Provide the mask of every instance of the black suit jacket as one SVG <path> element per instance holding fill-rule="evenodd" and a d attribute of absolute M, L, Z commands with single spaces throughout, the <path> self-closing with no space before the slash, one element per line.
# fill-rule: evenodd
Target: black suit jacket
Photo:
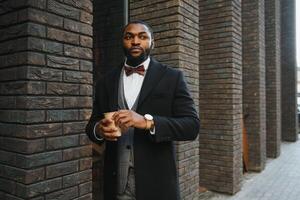
<path fill-rule="evenodd" d="M 136 112 L 142 115 L 149 113 L 154 117 L 155 129 L 155 135 L 150 135 L 149 131 L 139 129 L 135 129 L 134 136 L 134 154 L 136 189 L 136 194 L 137 200 L 180 200 L 176 166 L 175 162 L 176 160 L 173 141 L 179 141 L 194 140 L 197 136 L 200 127 L 198 115 L 195 109 L 194 103 L 189 93 L 181 71 L 169 67 L 151 59 L 142 87 Z M 91 140 L 97 142 L 93 135 L 93 130 L 95 123 L 102 119 L 102 113 L 112 111 L 116 111 L 118 107 L 118 86 L 122 66 L 108 73 L 97 83 L 92 115 L 86 129 L 87 133 Z M 106 145 L 104 171 L 104 194 L 105 200 L 114 200 L 116 192 L 117 154 L 117 142 L 112 142 L 106 141 Z"/>

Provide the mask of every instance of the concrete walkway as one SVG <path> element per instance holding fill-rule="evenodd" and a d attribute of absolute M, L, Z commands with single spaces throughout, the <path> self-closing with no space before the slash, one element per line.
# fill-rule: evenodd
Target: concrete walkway
<path fill-rule="evenodd" d="M 300 140 L 297 142 L 291 143 L 283 142 L 281 148 L 281 155 L 276 159 L 268 159 L 265 170 L 260 173 L 247 173 L 244 177 L 243 185 L 241 190 L 236 194 L 232 196 L 211 192 L 207 192 L 200 194 L 199 200 L 300 200 Z"/>

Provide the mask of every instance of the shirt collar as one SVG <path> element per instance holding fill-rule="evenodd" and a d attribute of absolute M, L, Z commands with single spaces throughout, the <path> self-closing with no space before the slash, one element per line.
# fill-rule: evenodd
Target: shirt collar
<path fill-rule="evenodd" d="M 150 55 L 144 62 L 139 65 L 143 65 L 145 70 L 147 70 L 149 66 L 150 62 Z M 126 64 L 127 59 L 126 58 L 124 66 L 125 65 L 127 67 L 133 67 Z"/>

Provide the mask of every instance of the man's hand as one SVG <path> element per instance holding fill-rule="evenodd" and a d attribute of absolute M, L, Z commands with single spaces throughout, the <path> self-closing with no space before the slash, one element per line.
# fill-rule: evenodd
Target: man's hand
<path fill-rule="evenodd" d="M 104 139 L 111 141 L 117 141 L 118 137 L 120 137 L 121 136 L 120 131 L 119 129 L 111 125 L 115 122 L 113 120 L 107 119 L 101 119 L 97 127 L 96 128 L 96 133 L 100 134 Z"/>
<path fill-rule="evenodd" d="M 122 130 L 126 130 L 130 127 L 138 128 L 141 129 L 145 129 L 147 125 L 145 118 L 141 115 L 131 110 L 119 110 L 113 115 L 113 119 L 115 122 L 117 126 L 119 126 Z"/>

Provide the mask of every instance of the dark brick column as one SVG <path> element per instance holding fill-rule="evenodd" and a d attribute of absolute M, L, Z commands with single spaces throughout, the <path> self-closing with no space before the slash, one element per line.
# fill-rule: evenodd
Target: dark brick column
<path fill-rule="evenodd" d="M 201 119 L 200 144 L 200 184 L 211 190 L 233 194 L 240 190 L 242 177 L 242 130 L 241 126 L 242 110 L 242 69 L 241 6 L 241 1 L 237 0 L 223 0 L 216 3 L 204 0 L 199 0 L 200 12 L 200 28 L 199 43 L 200 49 L 199 53 L 200 75 L 199 77 L 200 87 L 199 93 L 200 97 L 200 115 Z"/>
<path fill-rule="evenodd" d="M 64 2 L 51 0 L 2 0 L 0 8 L 0 132 L 0 199 L 28 200 L 32 199 L 39 200 L 72 199 L 84 200 L 92 199 L 91 192 L 91 145 L 83 130 L 90 113 L 92 89 L 92 37 L 92 5 L 89 0 L 79 1 L 65 0 Z"/>
<path fill-rule="evenodd" d="M 280 154 L 281 134 L 281 76 L 280 53 L 280 0 L 265 0 L 265 14 L 266 54 L 266 114 L 267 119 L 266 123 L 267 149 L 267 157 L 277 158 Z"/>
<path fill-rule="evenodd" d="M 193 97 L 198 106 L 198 96 L 199 92 L 198 87 L 198 81 L 199 77 L 198 73 L 199 57 L 198 53 L 199 49 L 198 42 L 199 30 L 198 19 L 199 13 L 197 1 L 178 1 L 174 0 L 162 1 L 157 0 L 153 1 L 141 0 L 143 1 L 131 1 L 130 8 L 130 19 L 139 19 L 147 21 L 153 27 L 155 34 L 155 49 L 152 54 L 160 61 L 171 65 L 175 67 L 179 67 L 184 73 Z M 199 145 L 198 140 L 191 142 L 179 142 L 176 149 L 177 153 L 177 161 L 181 194 L 183 200 L 188 200 L 195 199 L 197 195 L 199 183 Z"/>
<path fill-rule="evenodd" d="M 242 0 L 243 10 L 242 14 L 243 32 L 243 111 L 244 115 L 249 115 L 245 121 L 245 126 L 247 131 L 249 144 L 249 170 L 260 171 L 264 169 L 266 160 L 266 93 L 265 86 L 266 88 L 265 75 L 265 32 L 264 1 L 258 0 Z"/>
<path fill-rule="evenodd" d="M 285 141 L 294 141 L 298 140 L 298 124 L 297 107 L 296 109 L 297 101 L 297 75 L 296 52 L 296 30 L 295 15 L 296 9 L 295 0 L 286 0 L 281 2 L 281 25 L 282 29 L 281 34 L 281 78 L 282 86 L 281 84 L 282 95 L 281 93 L 282 101 L 282 139 Z"/>

